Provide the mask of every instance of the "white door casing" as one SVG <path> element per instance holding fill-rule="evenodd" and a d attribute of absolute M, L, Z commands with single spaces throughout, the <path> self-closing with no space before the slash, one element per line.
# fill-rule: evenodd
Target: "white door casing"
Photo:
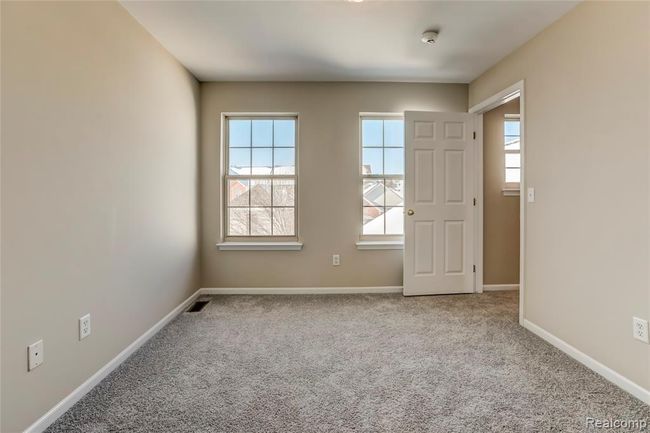
<path fill-rule="evenodd" d="M 474 114 L 464 113 L 445 113 L 406 111 L 405 116 L 405 189 L 404 256 L 404 296 L 437 294 L 470 293 L 474 291 L 474 213 L 475 149 L 473 137 Z"/>

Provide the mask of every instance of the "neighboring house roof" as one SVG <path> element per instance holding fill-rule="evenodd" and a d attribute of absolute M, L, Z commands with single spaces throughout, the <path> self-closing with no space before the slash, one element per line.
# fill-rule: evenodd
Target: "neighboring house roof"
<path fill-rule="evenodd" d="M 403 192 L 395 189 L 389 184 L 387 184 L 385 189 L 383 183 L 367 183 L 363 193 L 364 206 L 375 206 L 379 203 L 383 203 L 387 206 L 403 206 Z M 384 200 L 381 200 L 383 196 Z"/>
<path fill-rule="evenodd" d="M 386 222 L 386 234 L 401 234 L 403 231 L 403 207 L 393 207 L 395 208 L 390 208 L 383 214 Z M 364 233 L 384 233 L 384 223 L 383 218 L 379 217 L 364 223 Z"/>

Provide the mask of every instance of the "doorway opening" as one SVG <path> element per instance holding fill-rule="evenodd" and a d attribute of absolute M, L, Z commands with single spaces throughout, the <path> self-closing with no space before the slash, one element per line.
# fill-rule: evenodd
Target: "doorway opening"
<path fill-rule="evenodd" d="M 524 82 L 520 81 L 476 105 L 469 110 L 476 115 L 477 143 L 477 182 L 476 189 L 478 196 L 476 227 L 475 257 L 478 264 L 475 284 L 476 292 L 495 290 L 519 290 L 519 323 L 523 323 L 525 255 L 525 204 L 527 196 L 525 177 L 525 149 Z"/>
<path fill-rule="evenodd" d="M 520 128 L 519 97 L 483 114 L 483 291 L 519 290 L 519 214 L 521 157 L 520 152 Z"/>

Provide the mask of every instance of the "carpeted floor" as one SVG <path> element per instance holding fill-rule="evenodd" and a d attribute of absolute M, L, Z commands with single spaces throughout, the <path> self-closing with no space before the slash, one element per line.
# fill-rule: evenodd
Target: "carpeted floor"
<path fill-rule="evenodd" d="M 216 296 L 201 313 L 185 313 L 173 321 L 47 430 L 47 432 L 252 433 L 437 432 L 441 433 L 631 431 L 586 428 L 586 417 L 602 419 L 650 419 L 650 408 L 558 351 L 517 324 L 517 293 L 497 292 L 486 294 L 405 298 L 399 295 L 257 296 Z"/>

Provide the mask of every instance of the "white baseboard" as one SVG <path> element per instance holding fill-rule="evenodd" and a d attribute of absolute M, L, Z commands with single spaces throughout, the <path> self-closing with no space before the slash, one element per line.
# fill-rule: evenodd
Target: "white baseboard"
<path fill-rule="evenodd" d="M 489 284 L 483 286 L 483 290 L 484 292 L 489 291 L 508 291 L 519 290 L 519 284 Z"/>
<path fill-rule="evenodd" d="M 40 418 L 25 430 L 24 433 L 41 433 L 71 407 L 130 356 L 167 324 L 186 309 L 196 298 L 200 294 L 198 290 L 164 317 L 110 361 Z"/>
<path fill-rule="evenodd" d="M 402 293 L 402 286 L 380 286 L 376 287 L 300 287 L 278 288 L 203 288 L 199 289 L 199 295 L 259 295 L 263 294 L 268 295 L 315 294 L 369 294 L 392 293 Z"/>
<path fill-rule="evenodd" d="M 537 325 L 529 321 L 524 319 L 523 326 L 527 329 L 579 362 L 619 387 L 650 406 L 650 391 L 633 382 L 629 379 L 594 359 Z"/>

